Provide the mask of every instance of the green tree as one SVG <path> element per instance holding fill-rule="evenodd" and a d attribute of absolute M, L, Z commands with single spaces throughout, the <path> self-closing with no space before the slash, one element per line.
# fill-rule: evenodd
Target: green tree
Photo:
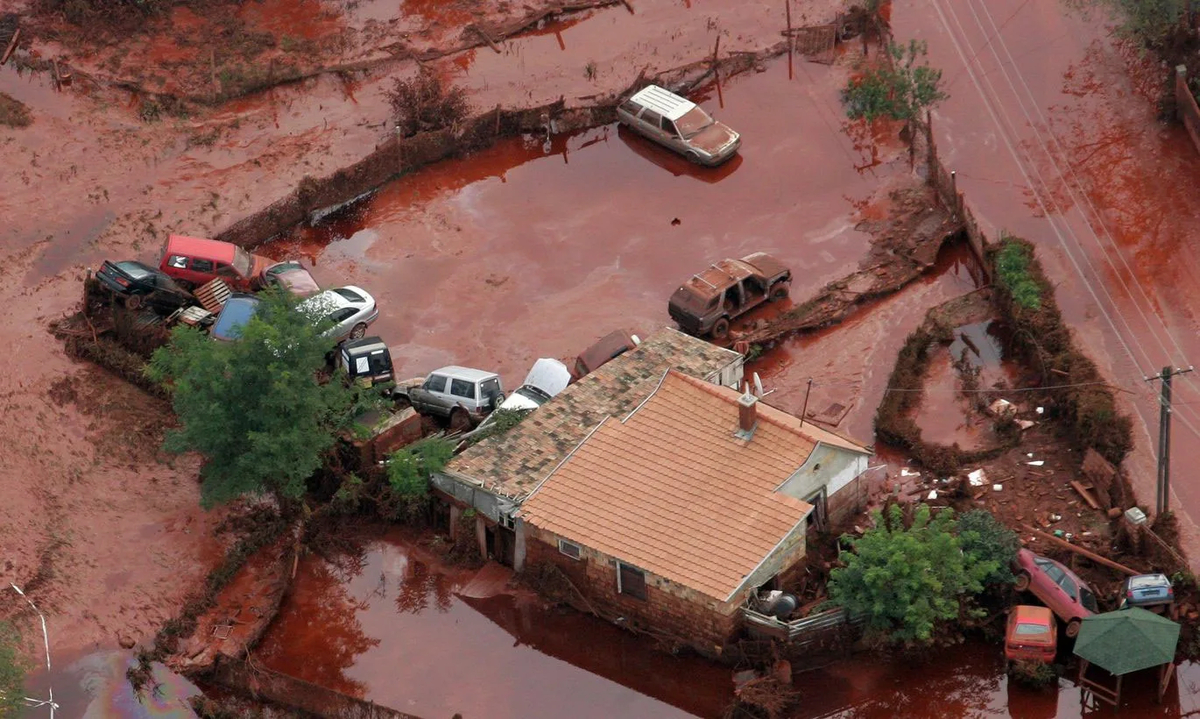
<path fill-rule="evenodd" d="M 982 579 L 995 570 L 995 562 L 970 557 L 962 551 L 952 510 L 944 509 L 935 514 L 923 503 L 914 509 L 911 525 L 906 526 L 902 509 L 897 505 L 890 506 L 886 513 L 874 512 L 874 526 L 852 542 L 853 552 L 846 557 L 846 566 L 833 570 L 829 586 L 830 599 L 851 613 L 865 617 L 867 632 L 898 643 L 928 642 L 939 623 L 957 617 L 964 596 L 982 591 Z"/>
<path fill-rule="evenodd" d="M 920 118 L 927 109 L 946 99 L 948 95 L 940 89 L 942 71 L 930 67 L 923 59 L 927 53 L 927 44 L 923 41 L 911 40 L 908 45 L 891 44 L 887 49 L 892 61 L 868 68 L 861 76 L 852 77 L 842 93 L 842 100 L 848 116 L 852 119 L 865 119 L 870 122 L 884 117 L 909 123 Z"/>
<path fill-rule="evenodd" d="M 1123 37 L 1141 42 L 1146 47 L 1159 48 L 1165 46 L 1173 32 L 1187 32 L 1185 19 L 1190 9 L 1196 5 L 1195 0 L 1064 0 L 1067 6 L 1088 14 L 1098 8 L 1112 11 L 1117 21 L 1117 32 Z"/>
<path fill-rule="evenodd" d="M 963 552 L 967 555 L 968 564 L 978 564 L 985 563 L 995 568 L 981 579 L 985 585 L 1010 584 L 1015 580 L 1011 568 L 1020 547 L 1020 541 L 1016 533 L 1003 524 L 988 511 L 981 509 L 977 509 L 965 513 L 958 518 L 958 535 Z"/>
<path fill-rule="evenodd" d="M 0 623 L 0 719 L 15 719 L 23 711 L 24 683 L 26 662 L 20 651 L 20 637 L 14 628 L 6 623 Z"/>
<path fill-rule="evenodd" d="M 240 339 L 232 342 L 216 341 L 196 330 L 181 326 L 174 329 L 169 343 L 155 352 L 146 372 L 169 388 L 181 427 L 168 433 L 164 448 L 171 452 L 198 451 L 207 459 L 202 470 L 202 504 L 207 507 L 247 494 L 273 493 L 282 503 L 303 497 L 306 481 L 321 464 L 323 453 L 333 445 L 337 432 L 350 426 L 352 418 L 364 407 L 358 392 L 336 376 L 326 383 L 318 380 L 334 341 L 320 334 L 326 328 L 295 308 L 295 300 L 281 292 L 265 292 L 253 318 L 244 326 Z"/>
<path fill-rule="evenodd" d="M 427 494 L 429 477 L 433 474 L 442 470 L 453 456 L 455 443 L 441 436 L 433 436 L 419 441 L 398 450 L 390 455 L 387 470 L 389 485 L 398 496 L 410 499 L 422 498 Z"/>

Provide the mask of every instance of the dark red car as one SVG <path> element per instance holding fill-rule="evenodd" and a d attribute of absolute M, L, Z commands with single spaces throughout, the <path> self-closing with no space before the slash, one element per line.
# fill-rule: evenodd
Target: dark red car
<path fill-rule="evenodd" d="M 1024 605 L 1014 607 L 1008 618 L 1005 642 L 1005 658 L 1010 661 L 1031 661 L 1043 663 L 1052 663 L 1055 657 L 1057 645 L 1057 636 L 1055 618 L 1051 610 L 1045 607 Z"/>
<path fill-rule="evenodd" d="M 1066 635 L 1073 638 L 1078 634 L 1082 619 L 1098 612 L 1095 596 L 1090 587 L 1074 573 L 1059 562 L 1036 554 L 1026 549 L 1020 549 L 1013 567 L 1016 578 L 1016 590 L 1031 592 L 1047 606 L 1061 620 L 1066 623 Z"/>
<path fill-rule="evenodd" d="M 615 358 L 636 347 L 641 342 L 638 337 L 623 330 L 619 330 L 610 333 L 599 340 L 577 357 L 571 370 L 573 380 L 578 380 Z"/>
<path fill-rule="evenodd" d="M 166 242 L 160 261 L 159 269 L 167 275 L 192 287 L 199 287 L 218 277 L 236 291 L 249 291 L 259 281 L 265 268 L 273 263 L 270 259 L 247 252 L 242 248 L 227 242 L 172 234 Z"/>

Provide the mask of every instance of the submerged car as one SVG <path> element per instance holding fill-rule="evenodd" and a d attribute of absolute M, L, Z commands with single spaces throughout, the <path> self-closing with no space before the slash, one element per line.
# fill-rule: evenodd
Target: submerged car
<path fill-rule="evenodd" d="M 257 312 L 261 300 L 252 295 L 244 293 L 234 293 L 225 302 L 215 322 L 210 329 L 210 336 L 214 339 L 221 341 L 234 341 L 240 339 L 243 328 Z"/>
<path fill-rule="evenodd" d="M 167 275 L 156 269 L 136 261 L 123 261 L 117 262 L 105 261 L 95 276 L 103 287 L 122 299 L 127 308 L 134 310 L 147 306 L 162 314 L 169 314 L 179 309 L 196 303 L 196 298 Z"/>
<path fill-rule="evenodd" d="M 456 431 L 465 431 L 482 420 L 505 401 L 500 378 L 496 373 L 458 366 L 447 366 L 432 372 L 420 385 L 396 388 L 395 397 L 402 403 L 406 402 L 422 414 L 449 419 L 450 428 Z"/>
<path fill-rule="evenodd" d="M 1008 661 L 1031 661 L 1043 663 L 1052 663 L 1055 657 L 1057 646 L 1057 635 L 1055 619 L 1051 610 L 1046 607 L 1026 605 L 1017 605 L 1009 615 L 1005 639 L 1005 656 Z"/>
<path fill-rule="evenodd" d="M 1132 607 L 1139 607 L 1158 613 L 1167 614 L 1174 617 L 1175 609 L 1175 599 L 1173 586 L 1171 581 L 1164 573 L 1138 575 L 1126 578 L 1122 587 L 1119 609 L 1126 609 Z"/>
<path fill-rule="evenodd" d="M 573 379 L 578 380 L 615 358 L 636 347 L 640 342 L 638 336 L 623 330 L 617 330 L 606 335 L 588 348 L 576 358 L 572 370 Z"/>
<path fill-rule="evenodd" d="M 248 252 L 242 248 L 227 242 L 179 235 L 170 235 L 163 249 L 159 269 L 173 278 L 192 287 L 197 287 L 219 278 L 235 290 L 249 291 L 259 282 L 263 270 L 271 264 L 271 260 Z"/>
<path fill-rule="evenodd" d="M 649 85 L 618 106 L 617 113 L 619 122 L 655 142 L 683 155 L 693 162 L 708 166 L 720 165 L 736 153 L 741 144 L 740 135 L 722 123 L 715 120 L 696 104 L 659 86 Z"/>
<path fill-rule="evenodd" d="M 1019 549 L 1013 568 L 1016 579 L 1015 588 L 1019 591 L 1029 591 L 1051 609 L 1059 619 L 1066 623 L 1066 636 L 1074 638 L 1078 633 L 1083 619 L 1099 612 L 1094 593 L 1090 586 L 1061 563 L 1034 553 L 1026 549 Z"/>
<path fill-rule="evenodd" d="M 363 338 L 369 325 L 377 319 L 379 312 L 375 301 L 371 295 L 361 288 L 354 286 L 348 286 L 330 290 L 326 290 L 305 300 L 296 308 L 311 317 L 314 322 L 323 321 L 331 325 L 323 334 L 333 338 L 338 342 L 348 339 L 355 340 Z"/>
<path fill-rule="evenodd" d="M 264 269 L 260 281 L 263 287 L 279 287 L 297 297 L 306 298 L 321 292 L 321 288 L 306 268 L 297 261 L 291 260 L 273 264 Z"/>
<path fill-rule="evenodd" d="M 684 332 L 697 336 L 710 335 L 718 339 L 727 336 L 731 321 L 765 302 L 786 299 L 790 290 L 791 271 L 776 258 L 766 253 L 757 252 L 738 260 L 726 259 L 693 276 L 678 288 L 671 296 L 668 306 L 669 314 Z"/>

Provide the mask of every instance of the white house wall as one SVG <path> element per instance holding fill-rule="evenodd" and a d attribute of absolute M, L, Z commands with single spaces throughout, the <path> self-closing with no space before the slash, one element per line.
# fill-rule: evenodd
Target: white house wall
<path fill-rule="evenodd" d="M 834 495 L 866 470 L 868 466 L 868 457 L 863 454 L 828 445 L 818 443 L 803 466 L 781 485 L 778 491 L 786 495 L 805 501 L 814 496 L 824 486 L 827 497 Z"/>

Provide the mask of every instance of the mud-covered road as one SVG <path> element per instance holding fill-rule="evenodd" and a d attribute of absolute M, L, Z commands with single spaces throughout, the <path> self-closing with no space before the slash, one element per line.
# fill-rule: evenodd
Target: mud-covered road
<path fill-rule="evenodd" d="M 1144 381 L 1167 365 L 1187 367 L 1200 357 L 1200 305 L 1197 219 L 1200 215 L 1200 156 L 1181 125 L 1158 123 L 1156 106 L 1162 69 L 1130 48 L 1114 43 L 1103 17 L 1085 18 L 1065 10 L 1062 4 L 971 0 L 897 1 L 892 14 L 897 37 L 928 39 L 931 61 L 944 69 L 950 99 L 934 112 L 935 134 L 943 161 L 958 173 L 959 187 L 982 222 L 1024 236 L 1035 243 L 1056 284 L 1064 315 L 1116 385 L 1136 421 L 1136 451 L 1126 462 L 1142 502 L 1153 505 L 1159 409 L 1157 385 Z M 1176 378 L 1172 452 L 1174 507 L 1183 511 L 1193 567 L 1200 558 L 1194 523 L 1200 519 L 1200 484 L 1190 470 L 1200 463 L 1200 378 L 1193 374 Z"/>

